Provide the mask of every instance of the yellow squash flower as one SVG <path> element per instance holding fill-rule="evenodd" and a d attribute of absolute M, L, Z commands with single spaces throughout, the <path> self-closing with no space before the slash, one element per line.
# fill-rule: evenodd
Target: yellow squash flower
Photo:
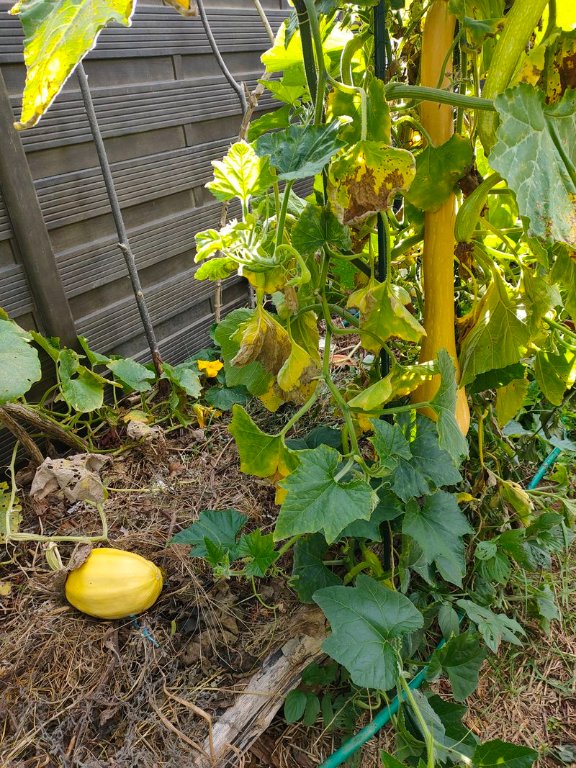
<path fill-rule="evenodd" d="M 204 372 L 207 377 L 211 378 L 216 377 L 218 373 L 223 367 L 223 363 L 219 360 L 211 361 L 201 360 L 197 360 L 197 364 L 199 371 Z"/>

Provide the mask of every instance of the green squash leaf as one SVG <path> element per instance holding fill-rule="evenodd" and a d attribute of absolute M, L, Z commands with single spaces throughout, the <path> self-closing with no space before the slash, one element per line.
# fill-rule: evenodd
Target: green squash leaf
<path fill-rule="evenodd" d="M 281 108 L 265 114 L 251 122 L 247 134 L 247 138 L 249 142 L 253 142 L 260 136 L 268 132 L 288 127 L 290 123 L 290 116 L 291 112 L 289 104 Z"/>
<path fill-rule="evenodd" d="M 529 234 L 576 246 L 576 143 L 572 140 L 576 130 L 576 90 L 568 90 L 560 101 L 554 104 L 546 104 L 542 92 L 524 82 L 496 97 L 495 105 L 500 117 L 497 133 L 498 140 L 489 156 L 490 165 L 503 176 L 516 194 L 520 215 L 529 219 Z"/>
<path fill-rule="evenodd" d="M 449 140 L 440 146 L 434 147 L 429 146 L 416 156 L 416 174 L 413 182 L 405 197 L 415 206 L 424 210 L 437 211 L 453 192 L 456 184 L 467 172 L 473 163 L 473 150 L 470 140 L 455 133 Z"/>
<path fill-rule="evenodd" d="M 322 534 L 313 534 L 298 541 L 294 548 L 294 554 L 291 584 L 301 601 L 305 603 L 312 603 L 314 593 L 318 590 L 330 586 L 339 585 L 341 581 L 340 577 L 326 566 L 323 561 L 328 550 L 328 546 Z"/>
<path fill-rule="evenodd" d="M 502 640 L 517 645 L 522 645 L 521 640 L 516 636 L 525 634 L 523 628 L 514 620 L 503 614 L 497 614 L 487 608 L 480 606 L 469 600 L 461 599 L 456 602 L 467 615 L 470 620 L 476 625 L 488 648 L 496 653 Z"/>
<path fill-rule="evenodd" d="M 24 56 L 27 72 L 20 122 L 16 124 L 19 129 L 29 128 L 35 125 L 48 108 L 80 61 L 94 46 L 99 32 L 111 21 L 129 27 L 135 6 L 135 0 L 37 0 L 19 0 L 9 12 L 19 16 L 24 32 Z"/>
<path fill-rule="evenodd" d="M 462 537 L 474 531 L 460 510 L 454 496 L 443 491 L 439 491 L 425 498 L 421 507 L 416 501 L 407 506 L 403 522 L 403 533 L 416 541 L 422 551 L 426 564 L 434 563 L 444 579 L 458 586 L 462 586 L 462 580 L 466 571 L 464 543 Z"/>
<path fill-rule="evenodd" d="M 565 391 L 574 384 L 576 377 L 576 352 L 570 349 L 565 349 L 555 354 L 544 350 L 539 350 L 536 354 L 534 365 L 534 373 L 539 386 L 545 397 L 554 405 L 561 405 Z"/>
<path fill-rule="evenodd" d="M 202 510 L 196 522 L 174 535 L 169 544 L 185 544 L 192 545 L 190 552 L 190 557 L 206 557 L 208 552 L 206 545 L 206 539 L 228 555 L 231 562 L 237 559 L 238 537 L 247 520 L 246 516 L 233 509 L 224 510 Z"/>
<path fill-rule="evenodd" d="M 500 768 L 500 766 L 506 766 L 506 768 L 531 768 L 538 757 L 538 752 L 530 748 L 509 743 L 497 739 L 477 746 L 474 752 L 472 762 L 472 768 Z"/>
<path fill-rule="evenodd" d="M 108 383 L 107 380 L 80 364 L 77 353 L 69 349 L 62 349 L 58 357 L 58 374 L 62 396 L 68 405 L 78 412 L 85 413 L 93 411 L 102 407 L 103 403 L 104 386 Z"/>
<path fill-rule="evenodd" d="M 254 576 L 260 578 L 264 577 L 269 568 L 278 558 L 278 553 L 274 548 L 273 534 L 263 534 L 258 528 L 251 533 L 243 535 L 238 543 L 237 558 L 249 558 L 249 562 L 245 565 L 245 574 L 250 577 Z"/>
<path fill-rule="evenodd" d="M 423 627 L 423 616 L 409 599 L 400 593 L 392 590 L 367 576 L 360 574 L 357 578 L 355 587 L 334 586 L 319 590 L 314 595 L 314 600 L 320 607 L 330 622 L 332 634 L 323 644 L 325 652 L 347 669 L 353 682 L 358 686 L 389 691 L 396 683 L 399 672 L 399 658 L 400 638 Z"/>
<path fill-rule="evenodd" d="M 529 387 L 529 381 L 525 378 L 513 380 L 504 386 L 498 389 L 496 397 L 496 405 L 495 407 L 498 424 L 502 427 L 517 415 L 524 403 Z"/>
<path fill-rule="evenodd" d="M 202 394 L 202 385 L 196 369 L 185 363 L 173 366 L 165 362 L 163 364 L 163 378 L 168 379 L 172 384 L 181 389 L 189 396 L 196 399 Z"/>
<path fill-rule="evenodd" d="M 353 521 L 359 519 L 369 519 L 378 501 L 377 495 L 364 479 L 336 480 L 342 459 L 338 452 L 327 446 L 322 445 L 315 449 L 299 452 L 300 465 L 279 485 L 287 491 L 286 498 L 280 510 L 274 535 L 277 541 L 297 534 L 323 532 L 328 543 L 334 542 L 342 530 Z"/>
<path fill-rule="evenodd" d="M 451 683 L 454 697 L 457 701 L 463 701 L 474 692 L 478 684 L 479 671 L 486 656 L 486 652 L 479 643 L 480 639 L 478 635 L 467 632 L 451 638 L 442 648 L 436 650 L 430 660 L 427 675 L 427 679 L 433 679 L 442 672 L 446 673 Z"/>
<path fill-rule="evenodd" d="M 292 232 L 292 245 L 303 255 L 312 255 L 320 248 L 326 245 L 338 251 L 349 251 L 351 247 L 351 240 L 348 230 L 338 220 L 331 211 L 312 204 L 308 204 L 299 218 Z"/>
<path fill-rule="evenodd" d="M 112 360 L 106 363 L 106 367 L 111 371 L 116 379 L 133 390 L 139 392 L 144 392 L 149 391 L 152 387 L 152 383 L 155 379 L 155 373 L 136 361 L 128 358 Z"/>
<path fill-rule="evenodd" d="M 448 452 L 457 466 L 462 459 L 468 455 L 468 444 L 458 425 L 455 417 L 457 394 L 457 386 L 455 374 L 455 367 L 451 357 L 446 350 L 442 349 L 438 351 L 438 367 L 441 377 L 440 385 L 430 405 L 438 416 L 437 427 L 440 447 Z"/>
<path fill-rule="evenodd" d="M 271 165 L 279 171 L 278 178 L 285 181 L 308 178 L 320 173 L 335 153 L 344 145 L 343 141 L 337 138 L 339 123 L 335 121 L 329 125 L 315 126 L 292 125 L 285 129 L 271 134 L 266 134 L 258 138 L 255 143 L 255 149 L 258 156 L 263 157 L 269 156 Z"/>
<path fill-rule="evenodd" d="M 30 346 L 33 337 L 12 321 L 5 319 L 0 319 L 0 405 L 23 396 L 30 388 L 32 384 L 40 380 L 42 374 L 37 350 Z"/>

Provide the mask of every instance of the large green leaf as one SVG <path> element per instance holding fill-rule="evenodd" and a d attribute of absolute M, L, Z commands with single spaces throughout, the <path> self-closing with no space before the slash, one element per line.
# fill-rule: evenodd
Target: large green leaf
<path fill-rule="evenodd" d="M 543 92 L 527 84 L 522 83 L 495 98 L 495 105 L 500 117 L 496 143 L 489 157 L 490 165 L 503 176 L 516 194 L 520 214 L 530 220 L 529 233 L 546 239 L 560 241 L 576 247 L 576 144 L 573 139 L 576 132 L 576 90 L 568 90 L 560 101 L 554 104 L 545 104 Z"/>
<path fill-rule="evenodd" d="M 280 510 L 274 535 L 276 540 L 287 538 L 296 534 L 323 532 L 328 543 L 335 541 L 342 530 L 354 520 L 361 519 L 368 520 L 378 501 L 378 497 L 367 482 L 362 479 L 342 480 L 337 477 L 342 460 L 341 454 L 324 444 L 312 450 L 301 451 L 298 455 L 300 459 L 300 465 L 280 484 L 288 493 Z"/>
<path fill-rule="evenodd" d="M 277 479 L 288 476 L 298 465 L 297 453 L 287 448 L 281 435 L 271 435 L 262 431 L 240 405 L 235 405 L 232 410 L 233 416 L 229 430 L 235 439 L 240 458 L 240 468 L 242 472 L 264 478 L 270 477 Z"/>
<path fill-rule="evenodd" d="M 473 160 L 473 151 L 471 141 L 455 133 L 448 141 L 437 147 L 429 146 L 416 156 L 416 175 L 410 188 L 406 194 L 406 198 L 414 205 L 424 210 L 438 210 L 454 190 L 455 185 L 466 173 L 472 164 Z"/>
<path fill-rule="evenodd" d="M 82 413 L 94 411 L 103 406 L 104 385 L 108 384 L 107 380 L 80 364 L 77 353 L 69 349 L 62 349 L 58 357 L 58 374 L 62 396 L 69 406 L 75 410 Z"/>
<path fill-rule="evenodd" d="M 29 345 L 33 337 L 9 319 L 0 319 L 0 404 L 16 399 L 22 396 L 29 390 L 33 383 L 41 379 L 41 369 L 37 351 Z"/>
<path fill-rule="evenodd" d="M 454 496 L 443 491 L 438 491 L 434 495 L 426 497 L 422 506 L 416 502 L 411 502 L 407 507 L 403 522 L 403 533 L 416 541 L 427 564 L 434 563 L 444 579 L 458 586 L 462 586 L 462 580 L 466 572 L 465 555 L 465 547 L 462 537 L 474 531 L 460 510 Z"/>
<path fill-rule="evenodd" d="M 280 180 L 288 181 L 307 178 L 319 174 L 335 153 L 344 145 L 343 141 L 337 138 L 339 123 L 335 121 L 327 125 L 315 126 L 294 125 L 274 133 L 260 136 L 255 143 L 256 152 L 261 157 L 269 156 L 271 165 L 278 170 Z"/>
<path fill-rule="evenodd" d="M 477 687 L 480 668 L 486 656 L 486 652 L 479 643 L 480 639 L 478 635 L 468 632 L 451 638 L 443 647 L 436 650 L 430 660 L 427 675 L 428 679 L 432 679 L 442 672 L 446 673 L 451 683 L 454 697 L 457 701 L 464 701 Z"/>
<path fill-rule="evenodd" d="M 111 21 L 129 27 L 136 0 L 19 0 L 10 12 L 19 15 L 24 33 L 24 56 L 27 72 L 21 118 L 17 128 L 26 128 L 34 126 L 50 105 L 82 58 L 93 48 L 99 32 Z"/>
<path fill-rule="evenodd" d="M 503 766 L 507 768 L 530 768 L 534 763 L 538 757 L 538 752 L 527 747 L 504 742 L 498 739 L 477 746 L 473 755 L 472 768 L 499 768 Z"/>
<path fill-rule="evenodd" d="M 232 145 L 227 154 L 222 160 L 211 161 L 214 168 L 214 180 L 205 185 L 219 201 L 227 201 L 236 197 L 245 203 L 252 196 L 266 192 L 274 182 L 275 176 L 271 171 L 268 160 L 257 155 L 252 146 L 242 140 Z"/>
<path fill-rule="evenodd" d="M 328 587 L 315 592 L 314 599 L 330 621 L 332 635 L 323 643 L 323 650 L 348 670 L 354 683 L 359 686 L 389 691 L 396 683 L 399 672 L 399 660 L 400 638 L 423 627 L 423 616 L 406 596 L 388 588 L 367 576 L 361 574 L 357 578 L 355 587 Z"/>
<path fill-rule="evenodd" d="M 441 377 L 440 385 L 431 403 L 431 407 L 438 416 L 437 427 L 440 447 L 448 452 L 457 466 L 462 459 L 468 455 L 468 444 L 457 423 L 455 414 L 457 397 L 457 387 L 454 364 L 450 355 L 446 350 L 442 349 L 438 351 L 438 367 Z"/>
<path fill-rule="evenodd" d="M 465 385 L 474 379 L 476 375 L 494 369 L 500 369 L 519 362 L 524 355 L 530 338 L 529 328 L 519 317 L 515 300 L 499 273 L 494 269 L 493 279 L 482 302 L 481 311 L 475 324 L 465 337 L 461 349 L 461 386 Z"/>
<path fill-rule="evenodd" d="M 373 445 L 378 457 L 380 464 L 385 468 L 391 471 L 395 469 L 398 464 L 398 459 L 403 458 L 409 461 L 412 457 L 409 443 L 399 427 L 388 422 L 373 419 L 372 423 L 374 434 L 370 441 Z"/>

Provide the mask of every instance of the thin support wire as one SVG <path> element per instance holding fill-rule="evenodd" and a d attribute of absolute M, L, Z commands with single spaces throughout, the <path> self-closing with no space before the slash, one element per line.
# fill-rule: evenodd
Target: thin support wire
<path fill-rule="evenodd" d="M 145 299 L 138 272 L 134 255 L 129 240 L 104 143 L 98 122 L 88 82 L 87 76 L 82 63 L 77 66 L 78 80 L 92 135 L 95 145 L 119 240 L 118 245 L 124 257 L 140 315 L 156 372 L 159 378 L 162 376 L 162 361 L 149 311 Z"/>

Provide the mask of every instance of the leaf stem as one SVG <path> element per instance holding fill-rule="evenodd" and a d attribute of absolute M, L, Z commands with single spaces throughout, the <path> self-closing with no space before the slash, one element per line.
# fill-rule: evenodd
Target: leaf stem
<path fill-rule="evenodd" d="M 290 193 L 292 187 L 295 181 L 290 180 L 286 182 L 284 189 L 281 208 L 277 223 L 276 238 L 275 246 L 276 250 L 283 242 L 285 223 L 288 209 Z"/>
<path fill-rule="evenodd" d="M 435 768 L 435 743 L 434 738 L 419 708 L 413 695 L 412 691 L 401 673 L 400 673 L 399 681 L 412 710 L 417 720 L 426 745 L 427 755 L 427 768 Z"/>
<path fill-rule="evenodd" d="M 418 101 L 432 101 L 447 104 L 458 107 L 461 106 L 472 110 L 495 111 L 495 107 L 492 100 L 456 93 L 452 91 L 424 86 L 416 86 L 393 82 L 386 85 L 386 96 L 387 100 L 411 99 Z"/>
<path fill-rule="evenodd" d="M 300 418 L 308 412 L 317 400 L 320 393 L 319 388 L 316 389 L 309 399 L 303 405 L 291 418 L 282 429 L 278 435 L 283 438 L 294 425 L 298 422 Z"/>
<path fill-rule="evenodd" d="M 278 559 L 288 552 L 298 541 L 302 538 L 303 534 L 297 534 L 289 539 L 278 551 Z"/>

